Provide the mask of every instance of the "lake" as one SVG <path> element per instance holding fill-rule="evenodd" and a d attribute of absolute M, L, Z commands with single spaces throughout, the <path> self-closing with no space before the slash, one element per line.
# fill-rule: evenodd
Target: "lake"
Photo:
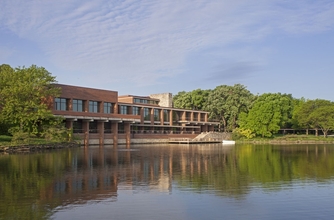
<path fill-rule="evenodd" d="M 124 145 L 117 148 L 110 146 L 67 149 L 27 154 L 0 155 L 0 219 L 134 219 L 192 219 L 334 219 L 334 145 L 264 145 L 238 144 L 234 146 L 222 146 L 222 144 L 207 144 L 205 145 L 132 145 L 128 150 Z"/>

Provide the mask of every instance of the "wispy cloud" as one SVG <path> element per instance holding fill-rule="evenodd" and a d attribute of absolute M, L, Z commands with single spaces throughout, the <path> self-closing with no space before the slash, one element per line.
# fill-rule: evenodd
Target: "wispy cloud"
<path fill-rule="evenodd" d="M 0 29 L 10 30 L 21 38 L 25 38 L 37 43 L 53 63 L 65 70 L 79 71 L 90 80 L 99 80 L 103 77 L 105 82 L 119 82 L 124 79 L 138 85 L 147 85 L 156 83 L 160 77 L 172 77 L 184 71 L 184 63 L 188 55 L 201 52 L 203 48 L 216 46 L 224 48 L 225 45 L 233 43 L 255 41 L 263 38 L 277 31 L 283 31 L 287 33 L 298 34 L 318 32 L 332 29 L 334 25 L 334 4 L 331 0 L 305 1 L 300 0 L 292 1 L 269 1 L 261 0 L 257 1 L 235 0 L 228 1 L 214 0 L 210 1 L 202 0 L 193 1 L 189 0 L 178 1 L 162 0 L 125 0 L 121 1 L 97 0 L 92 1 L 84 0 L 60 0 L 56 1 L 34 0 L 3 0 L 0 18 Z M 254 67 L 246 63 L 241 69 L 231 67 L 224 70 L 242 74 L 245 69 Z"/>

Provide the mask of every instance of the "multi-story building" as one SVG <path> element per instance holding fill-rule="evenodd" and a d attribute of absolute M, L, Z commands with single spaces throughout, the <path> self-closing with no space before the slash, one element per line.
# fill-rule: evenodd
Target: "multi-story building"
<path fill-rule="evenodd" d="M 54 115 L 63 116 L 66 123 L 66 128 L 72 128 L 74 133 L 81 137 L 84 144 L 107 144 L 128 143 L 160 142 L 172 138 L 181 138 L 185 137 L 189 138 L 193 138 L 202 132 L 213 131 L 218 122 L 210 122 L 208 119 L 208 112 L 195 110 L 177 109 L 172 107 L 172 95 L 169 93 L 146 96 L 132 96 L 134 95 L 118 96 L 118 91 L 112 91 L 59 84 L 55 85 L 61 88 L 61 95 L 55 98 L 52 107 L 52 111 Z"/>

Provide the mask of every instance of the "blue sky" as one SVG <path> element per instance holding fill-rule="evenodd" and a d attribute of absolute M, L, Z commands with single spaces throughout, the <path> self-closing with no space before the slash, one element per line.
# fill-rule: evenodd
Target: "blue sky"
<path fill-rule="evenodd" d="M 48 1 L 44 0 L 1 0 L 0 27 L 0 61 L 14 67 L 35 65 L 44 67 L 56 77 L 59 83 L 113 90 L 121 94 L 146 95 L 167 92 L 191 91 L 195 89 L 213 89 L 219 85 L 233 85 L 237 83 L 243 84 L 254 94 L 273 92 L 289 93 L 297 98 L 304 97 L 308 99 L 322 98 L 334 101 L 334 0 L 328 0 L 194 0 L 69 0 Z"/>

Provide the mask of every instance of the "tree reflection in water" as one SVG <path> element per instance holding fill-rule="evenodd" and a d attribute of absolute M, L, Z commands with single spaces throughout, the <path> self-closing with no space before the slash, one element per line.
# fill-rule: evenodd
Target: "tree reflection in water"
<path fill-rule="evenodd" d="M 167 193 L 172 194 L 172 187 L 185 192 L 190 191 L 194 193 L 208 193 L 243 200 L 254 186 L 259 186 L 268 190 L 280 190 L 295 181 L 310 181 L 321 182 L 332 181 L 334 174 L 334 145 L 239 145 L 227 147 L 217 144 L 209 145 L 133 145 L 130 149 L 120 146 L 116 149 L 111 146 L 59 150 L 30 154 L 8 155 L 0 155 L 0 219 L 19 219 L 23 217 L 30 219 L 47 219 L 57 210 L 71 206 L 83 204 L 92 201 L 97 202 L 107 199 L 111 201 L 117 201 L 117 191 L 126 190 Z"/>

